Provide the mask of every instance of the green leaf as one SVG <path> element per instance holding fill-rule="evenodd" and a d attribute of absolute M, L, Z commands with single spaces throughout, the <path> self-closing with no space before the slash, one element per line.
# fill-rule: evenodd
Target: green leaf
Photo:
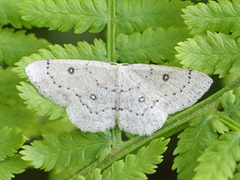
<path fill-rule="evenodd" d="M 101 40 L 99 40 L 95 39 L 93 45 L 91 45 L 86 42 L 80 42 L 79 41 L 78 46 L 70 45 L 64 45 L 64 47 L 60 46 L 61 45 L 49 46 L 50 50 L 42 49 L 38 51 L 41 51 L 37 54 L 32 54 L 32 55 L 28 57 L 24 57 L 18 62 L 15 65 L 19 66 L 15 68 L 12 70 L 17 73 L 21 78 L 27 78 L 27 76 L 25 72 L 25 67 L 29 64 L 33 62 L 38 60 L 55 59 L 72 59 L 93 60 L 103 61 L 107 62 L 108 61 L 106 55 L 107 54 L 106 49 L 106 44 Z"/>
<path fill-rule="evenodd" d="M 156 63 L 160 63 L 162 60 L 167 59 L 170 61 L 173 60 L 177 50 L 174 49 L 178 42 L 185 40 L 189 35 L 189 30 L 184 28 L 180 29 L 169 28 L 168 30 L 161 29 L 163 28 L 159 28 L 154 31 L 150 29 L 145 30 L 142 34 L 138 32 L 129 35 L 123 34 L 118 34 L 116 41 L 116 59 L 128 63 L 149 63 L 150 60 Z"/>
<path fill-rule="evenodd" d="M 4 70 L 2 69 L 0 69 L 0 85 L 1 83 L 0 90 L 0 104 L 12 104 L 10 105 L 17 103 L 15 102 L 20 102 L 21 100 L 18 95 L 18 93 L 16 87 L 16 86 L 19 82 L 20 78 L 17 77 L 16 74 L 11 71 L 11 68 L 8 68 Z"/>
<path fill-rule="evenodd" d="M 128 154 L 123 162 L 123 160 L 116 161 L 110 167 L 105 170 L 102 175 L 102 179 L 113 179 L 117 180 L 117 179 L 121 180 L 128 179 L 147 179 L 146 175 L 143 173 L 150 174 L 151 174 L 155 172 L 154 168 L 158 167 L 154 164 L 158 164 L 162 162 L 162 154 L 167 150 L 166 145 L 168 144 L 169 140 L 164 140 L 163 142 L 163 138 L 158 138 L 160 139 L 155 139 L 151 141 L 151 142 L 148 146 L 144 147 L 143 147 L 138 151 L 136 155 L 132 154 Z"/>
<path fill-rule="evenodd" d="M 233 177 L 233 174 L 235 170 L 236 166 L 236 161 L 240 161 L 240 133 L 238 132 L 230 132 L 221 136 L 219 140 L 217 140 L 210 145 L 198 160 L 199 160 L 199 164 L 195 170 L 196 170 L 196 174 L 194 178 L 192 179 L 197 180 L 211 180 L 215 179 L 220 180 L 225 180 Z"/>
<path fill-rule="evenodd" d="M 18 128 L 26 130 L 27 129 L 33 129 L 33 123 L 36 119 L 32 112 L 25 107 L 22 103 L 22 99 L 18 96 L 18 92 L 15 86 L 19 83 L 19 79 L 16 74 L 11 71 L 11 68 L 8 68 L 4 70 L 0 68 L 0 85 L 1 83 L 0 90 L 0 127 L 4 127 L 6 126 L 14 128 Z M 24 136 L 26 132 L 27 131 L 24 131 Z"/>
<path fill-rule="evenodd" d="M 218 135 L 214 126 L 213 122 L 218 120 L 212 118 L 211 116 L 206 114 L 207 115 L 203 115 L 193 118 L 191 121 L 190 127 L 187 128 L 177 137 L 180 138 L 178 145 L 173 154 L 178 156 L 174 159 L 173 169 L 177 169 L 178 175 L 178 179 L 181 180 L 192 180 L 192 179 L 195 174 L 194 170 L 195 168 L 198 164 L 197 159 L 213 141 L 217 139 Z"/>
<path fill-rule="evenodd" d="M 24 82 L 20 82 L 21 86 L 17 86 L 17 88 L 20 92 L 19 96 L 26 101 L 23 103 L 27 104 L 27 106 L 28 108 L 33 110 L 36 111 L 37 115 L 41 116 L 48 115 L 50 120 L 54 120 L 60 118 L 64 121 L 68 120 L 67 119 L 66 109 L 63 107 L 59 106 L 55 104 L 51 101 L 45 98 L 41 95 L 38 92 L 33 86 L 29 84 Z"/>
<path fill-rule="evenodd" d="M 15 155 L 12 157 L 10 157 L 4 160 L 5 161 L 0 161 L 0 179 L 7 180 L 9 180 L 15 176 L 12 174 L 19 174 L 23 172 L 24 172 L 25 168 L 29 167 L 28 166 L 28 163 L 25 161 L 21 159 L 20 155 Z"/>
<path fill-rule="evenodd" d="M 86 179 L 82 176 L 83 175 L 77 176 L 73 178 L 72 177 L 80 171 L 82 170 L 82 167 L 78 166 L 80 167 L 72 168 L 65 169 L 59 173 L 53 172 L 55 171 L 50 171 L 48 174 L 48 179 L 51 180 L 68 180 L 66 179 L 71 180 L 80 180 L 82 178 L 84 180 Z"/>
<path fill-rule="evenodd" d="M 131 33 L 135 30 L 142 32 L 149 27 L 155 29 L 159 27 L 166 29 L 173 26 L 176 27 L 185 27 L 183 20 L 180 15 L 182 14 L 181 9 L 185 7 L 191 3 L 185 1 L 185 2 L 177 0 L 173 0 L 169 2 L 169 0 L 160 0 L 162 1 L 154 0 L 117 0 L 116 3 L 116 16 L 117 28 L 118 26 L 122 32 Z"/>
<path fill-rule="evenodd" d="M 71 30 L 74 26 L 75 33 L 81 33 L 89 29 L 90 32 L 95 33 L 102 31 L 106 24 L 108 20 L 107 11 L 107 4 L 106 0 L 60 0 L 62 1 L 56 0 L 26 0 L 19 4 L 21 9 L 20 12 L 24 20 L 29 21 L 35 26 L 40 27 L 49 27 L 50 30 L 54 30 L 57 29 L 64 32 Z"/>
<path fill-rule="evenodd" d="M 223 94 L 221 101 L 222 106 L 224 109 L 224 113 L 236 121 L 240 122 L 240 88 L 237 89 L 233 94 L 233 90 L 229 91 L 228 92 Z"/>
<path fill-rule="evenodd" d="M 175 56 L 180 60 L 184 67 L 194 69 L 205 73 L 206 74 L 219 74 L 220 78 L 224 77 L 230 73 L 235 73 L 233 72 L 239 73 L 240 69 L 240 46 L 238 41 L 236 42 L 228 36 L 224 34 L 219 33 L 214 33 L 208 32 L 206 36 L 201 36 L 199 35 L 195 37 L 184 42 L 179 43 L 176 49 L 179 54 Z"/>
<path fill-rule="evenodd" d="M 37 116 L 36 116 L 34 112 L 29 110 L 22 102 L 22 99 L 18 95 L 19 92 L 17 91 L 16 86 L 19 82 L 19 79 L 16 74 L 12 72 L 12 68 L 8 68 L 4 70 L 0 68 L 0 85 L 1 83 L 0 90 L 0 127 L 5 127 L 18 128 L 22 130 L 24 135 L 28 137 L 35 136 L 39 136 L 39 133 L 46 132 L 44 133 L 51 132 L 60 132 L 68 130 L 73 129 L 74 126 L 69 122 L 68 124 L 62 122 L 58 122 L 44 121 Z M 56 116 L 59 111 L 55 111 L 52 116 Z M 58 128 L 56 128 L 56 125 L 61 126 Z M 63 117 L 64 119 L 64 114 Z"/>
<path fill-rule="evenodd" d="M 43 141 L 35 141 L 31 143 L 31 146 L 27 145 L 23 146 L 24 151 L 19 152 L 24 155 L 23 159 L 27 161 L 31 161 L 32 165 L 36 168 L 46 169 L 44 170 L 47 171 L 54 170 L 58 173 L 67 168 L 82 167 L 91 163 L 96 160 L 96 156 L 99 150 L 103 148 L 108 148 L 111 144 L 111 132 L 107 131 L 103 133 L 85 133 L 79 131 L 75 132 L 68 132 L 62 133 L 58 135 L 53 134 L 51 135 L 49 134 L 43 135 L 44 139 Z"/>
<path fill-rule="evenodd" d="M 10 0 L 12 1 L 6 0 L 1 0 L 0 3 L 1 10 L 0 11 L 0 26 L 1 26 L 5 25 L 10 24 L 15 28 L 20 28 L 24 27 L 29 28 L 31 27 L 30 24 L 22 19 L 21 18 L 19 13 L 17 4 L 23 0 Z"/>
<path fill-rule="evenodd" d="M 101 180 L 102 179 L 102 175 L 100 174 L 101 170 L 96 168 L 96 169 L 93 170 L 86 179 L 87 180 Z"/>
<path fill-rule="evenodd" d="M 0 104 L 0 127 L 4 127 L 6 126 L 14 128 L 19 128 L 23 130 L 31 129 L 33 124 L 33 121 L 37 119 L 36 118 L 33 113 L 29 110 L 22 104 L 10 105 Z"/>
<path fill-rule="evenodd" d="M 197 29 L 200 31 L 207 31 L 227 33 L 232 33 L 232 37 L 236 37 L 240 35 L 240 22 L 239 18 L 240 14 L 240 4 L 239 0 L 232 0 L 232 2 L 228 0 L 218 0 L 218 2 L 213 1 L 209 1 L 209 3 L 208 4 L 200 3 L 196 5 L 189 6 L 185 9 L 183 9 L 184 15 L 182 16 L 185 20 L 184 22 L 189 26 Z"/>
<path fill-rule="evenodd" d="M 13 154 L 17 152 L 17 148 L 18 149 L 22 146 L 25 141 L 25 140 L 22 135 L 23 134 L 16 129 L 13 129 L 5 127 L 6 128 L 0 128 L 0 161 L 3 161 L 6 157 L 13 156 Z"/>
<path fill-rule="evenodd" d="M 238 163 L 236 170 L 237 168 L 237 172 L 236 172 L 231 180 L 239 180 L 240 178 L 240 164 Z"/>
<path fill-rule="evenodd" d="M 87 180 L 81 175 L 79 175 L 79 176 L 75 178 L 71 178 L 70 180 Z"/>
<path fill-rule="evenodd" d="M 5 61 L 7 65 L 11 66 L 21 58 L 21 57 L 29 55 L 37 51 L 38 49 L 43 48 L 47 48 L 49 44 L 48 42 L 42 39 L 38 39 L 32 34 L 25 35 L 25 31 L 16 31 L 15 33 L 13 29 L 3 28 L 5 29 L 0 29 L 0 40 L 1 38 L 0 45 L 0 61 Z"/>

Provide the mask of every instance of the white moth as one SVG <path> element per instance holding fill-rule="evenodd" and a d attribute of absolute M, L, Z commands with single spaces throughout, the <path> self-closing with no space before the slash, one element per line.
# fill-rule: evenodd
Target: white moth
<path fill-rule="evenodd" d="M 31 82 L 43 96 L 51 100 L 58 105 L 65 107 L 70 121 L 83 131 L 94 132 L 104 131 L 113 127 L 117 124 L 120 129 L 133 134 L 142 135 L 149 135 L 163 126 L 169 114 L 182 110 L 194 104 L 209 88 L 213 81 L 206 75 L 197 71 L 174 67 L 140 64 L 127 65 L 121 64 L 111 64 L 99 61 L 79 60 L 70 60 L 65 59 L 61 60 L 46 60 L 33 62 L 27 66 L 25 70 Z"/>

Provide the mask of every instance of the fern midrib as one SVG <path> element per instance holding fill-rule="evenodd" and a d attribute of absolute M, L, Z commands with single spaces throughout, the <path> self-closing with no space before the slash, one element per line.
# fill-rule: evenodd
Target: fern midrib
<path fill-rule="evenodd" d="M 116 48 L 116 40 L 115 29 L 116 31 L 115 22 L 115 17 L 116 15 L 115 2 L 116 4 L 115 0 L 108 0 L 108 15 L 110 18 L 107 25 L 107 54 L 108 62 L 116 62 L 115 58 L 114 60 Z"/>
<path fill-rule="evenodd" d="M 229 21 L 228 19 L 232 19 L 236 21 L 232 22 L 232 23 L 236 24 L 234 23 L 239 23 L 234 19 L 239 19 L 240 21 L 240 16 L 216 16 L 208 17 L 204 16 L 206 17 L 202 17 L 196 16 L 198 17 L 194 16 L 197 17 L 194 19 L 201 20 L 202 21 L 207 19 L 209 21 L 215 21 L 216 19 L 219 20 L 226 19 L 228 20 L 225 20 L 226 22 Z"/>
<path fill-rule="evenodd" d="M 61 146 L 66 148 L 62 149 L 60 148 L 58 149 L 53 149 L 52 153 L 51 151 L 49 151 L 45 153 L 41 152 L 41 154 L 47 154 L 47 156 L 51 156 L 53 154 L 63 154 L 65 150 L 66 151 L 75 151 L 75 150 L 80 148 L 81 149 L 87 149 L 87 147 L 96 146 L 103 146 L 110 145 L 110 142 L 112 141 L 98 141 L 100 142 L 88 144 L 80 146 L 74 146 L 70 148 L 66 146 Z"/>
<path fill-rule="evenodd" d="M 137 12 L 139 13 L 123 16 L 121 18 L 121 15 L 118 15 L 118 19 L 117 17 L 116 21 L 120 21 L 127 20 L 131 21 L 131 19 L 138 17 L 142 17 L 139 19 L 146 19 L 146 16 L 149 16 L 148 19 L 152 19 L 153 17 L 151 16 L 156 16 L 156 17 L 158 21 L 161 17 L 158 16 L 165 14 L 162 12 L 161 13 L 158 9 L 158 12 L 154 13 L 145 13 L 142 11 Z"/>
<path fill-rule="evenodd" d="M 223 56 L 221 55 L 228 56 L 230 55 L 233 56 L 231 55 L 238 56 L 240 55 L 240 51 L 235 52 L 237 53 L 220 53 L 222 52 L 217 53 L 213 52 L 215 53 L 192 53 L 190 52 L 184 53 L 190 56 L 189 57 L 192 55 L 207 55 L 205 56 L 214 55 L 219 55 Z"/>
<path fill-rule="evenodd" d="M 85 16 L 93 18 L 93 17 L 98 19 L 102 19 L 104 20 L 108 18 L 109 17 L 103 16 L 96 16 L 96 14 L 92 15 L 91 14 L 87 14 L 81 13 L 83 14 L 72 13 L 66 12 L 68 13 L 60 12 L 54 12 L 56 13 L 49 11 L 46 13 L 45 11 L 43 12 L 40 11 L 39 14 L 40 12 L 42 17 L 43 15 L 48 13 L 52 15 L 56 15 L 56 14 L 61 16 L 65 16 L 65 17 L 74 15 L 75 17 L 76 15 L 76 19 L 81 19 L 81 16 Z"/>

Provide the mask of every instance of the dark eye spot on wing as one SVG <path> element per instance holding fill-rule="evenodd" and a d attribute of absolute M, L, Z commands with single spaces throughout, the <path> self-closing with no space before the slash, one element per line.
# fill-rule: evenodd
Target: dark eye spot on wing
<path fill-rule="evenodd" d="M 90 95 L 90 99 L 95 100 L 97 99 L 96 95 L 92 94 Z"/>
<path fill-rule="evenodd" d="M 68 70 L 69 74 L 73 74 L 74 72 L 74 68 L 70 67 Z"/>
<path fill-rule="evenodd" d="M 166 81 L 168 81 L 170 77 L 168 74 L 164 74 L 163 76 L 163 80 Z"/>

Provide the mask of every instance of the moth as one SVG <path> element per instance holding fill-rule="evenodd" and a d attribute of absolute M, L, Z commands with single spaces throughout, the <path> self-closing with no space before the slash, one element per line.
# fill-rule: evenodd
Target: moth
<path fill-rule="evenodd" d="M 81 130 L 86 132 L 100 132 L 115 127 L 117 124 L 120 129 L 133 134 L 140 135 L 150 135 L 157 130 L 161 128 L 167 119 L 168 115 L 184 109 L 194 104 L 210 87 L 213 82 L 211 78 L 204 74 L 197 71 L 181 68 L 157 65 L 137 64 L 128 65 L 122 64 L 112 64 L 98 61 L 82 60 L 58 59 L 60 60 L 45 60 L 33 62 L 26 67 L 25 71 L 31 82 L 42 95 L 58 105 L 66 107 L 66 110 L 69 120 Z"/>

